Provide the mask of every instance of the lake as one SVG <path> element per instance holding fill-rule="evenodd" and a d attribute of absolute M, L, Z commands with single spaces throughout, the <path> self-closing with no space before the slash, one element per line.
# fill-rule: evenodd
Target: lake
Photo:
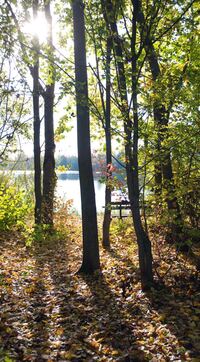
<path fill-rule="evenodd" d="M 69 171 L 65 172 L 57 172 L 57 184 L 56 188 L 55 195 L 65 201 L 69 200 L 73 200 L 72 210 L 76 211 L 79 214 L 81 214 L 81 200 L 80 193 L 79 172 L 77 171 Z M 94 176 L 94 182 L 96 201 L 97 212 L 100 213 L 104 211 L 105 197 L 105 184 L 99 183 L 100 174 L 96 173 Z M 27 170 L 29 171 L 12 171 L 13 177 L 22 177 L 27 183 L 28 179 L 33 179 L 33 171 Z M 115 191 L 112 195 L 112 199 L 113 201 L 121 199 L 122 195 L 121 191 Z M 10 173 L 10 171 L 0 171 L 0 173 Z"/>
<path fill-rule="evenodd" d="M 58 177 L 56 191 L 56 195 L 64 200 L 69 200 L 73 199 L 73 209 L 77 211 L 80 215 L 81 211 L 80 186 L 79 179 L 79 172 L 77 171 L 69 171 L 65 173 L 58 173 L 57 175 Z M 105 201 L 104 202 L 105 196 L 105 185 L 101 183 L 98 181 L 98 177 L 94 177 L 94 182 L 96 201 L 97 212 L 102 212 Z"/>

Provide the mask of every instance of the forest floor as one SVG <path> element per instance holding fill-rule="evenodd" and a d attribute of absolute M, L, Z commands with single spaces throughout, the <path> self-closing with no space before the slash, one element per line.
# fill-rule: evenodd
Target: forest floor
<path fill-rule="evenodd" d="M 132 227 L 121 228 L 113 226 L 112 233 L 112 252 L 101 251 L 102 272 L 90 277 L 85 277 L 75 274 L 80 265 L 81 257 L 80 229 L 71 230 L 68 239 L 56 243 L 46 242 L 27 248 L 17 234 L 0 236 L 0 361 L 8 362 L 15 361 L 60 361 L 119 361 L 123 362 L 138 361 L 191 361 L 196 362 L 200 361 L 200 282 L 199 267 L 188 257 L 184 257 L 176 253 L 172 247 L 166 246 L 161 238 L 153 245 L 155 266 L 160 279 L 164 278 L 163 288 L 153 289 L 148 293 L 142 293 L 139 278 L 137 248 L 133 241 Z"/>

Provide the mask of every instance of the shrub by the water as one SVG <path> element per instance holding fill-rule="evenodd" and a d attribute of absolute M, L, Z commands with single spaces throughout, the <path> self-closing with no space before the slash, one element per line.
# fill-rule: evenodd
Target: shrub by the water
<path fill-rule="evenodd" d="M 1 183 L 0 188 L 0 230 L 3 231 L 23 228 L 25 224 L 25 220 L 30 211 L 31 206 L 24 189 L 23 188 L 19 189 L 15 184 L 9 184 Z"/>

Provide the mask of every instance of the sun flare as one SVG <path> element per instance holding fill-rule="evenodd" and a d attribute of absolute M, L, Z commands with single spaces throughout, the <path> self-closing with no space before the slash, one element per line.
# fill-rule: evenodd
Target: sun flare
<path fill-rule="evenodd" d="M 24 32 L 30 35 L 39 37 L 38 38 L 40 43 L 44 43 L 46 41 L 48 32 L 48 23 L 45 18 L 44 13 L 40 12 L 39 11 L 37 18 L 25 23 L 23 29 L 24 27 Z"/>

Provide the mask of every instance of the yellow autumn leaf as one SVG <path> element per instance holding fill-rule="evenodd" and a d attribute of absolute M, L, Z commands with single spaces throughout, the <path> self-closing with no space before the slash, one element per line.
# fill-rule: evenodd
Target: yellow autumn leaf
<path fill-rule="evenodd" d="M 154 341 L 154 337 L 151 336 L 149 339 L 149 342 L 151 345 Z"/>
<path fill-rule="evenodd" d="M 55 333 L 57 336 L 61 336 L 64 332 L 64 329 L 61 327 L 57 329 Z"/>
<path fill-rule="evenodd" d="M 76 357 L 76 356 L 72 351 L 68 351 L 64 353 L 63 356 L 65 359 L 70 360 Z"/>
<path fill-rule="evenodd" d="M 94 348 L 95 349 L 99 349 L 100 344 L 95 340 L 91 340 L 90 342 L 90 346 Z"/>
<path fill-rule="evenodd" d="M 151 334 L 155 332 L 155 327 L 152 325 L 151 325 L 147 327 L 148 332 Z"/>
<path fill-rule="evenodd" d="M 12 280 L 13 282 L 12 278 L 6 278 L 6 283 L 8 284 L 12 284 Z"/>
<path fill-rule="evenodd" d="M 117 350 L 113 350 L 111 354 L 113 355 L 111 356 L 115 356 L 119 355 L 119 351 Z"/>
<path fill-rule="evenodd" d="M 52 343 L 53 347 L 60 347 L 62 343 L 59 339 L 58 341 L 53 341 Z"/>
<path fill-rule="evenodd" d="M 96 341 L 99 343 L 103 342 L 104 340 L 103 336 L 102 338 L 100 338 Z"/>
<path fill-rule="evenodd" d="M 31 286 L 26 288 L 25 289 L 25 293 L 30 294 L 34 292 L 35 290 L 35 286 Z"/>
<path fill-rule="evenodd" d="M 145 343 L 145 341 L 144 340 L 140 340 L 136 342 L 140 345 L 144 345 Z"/>
<path fill-rule="evenodd" d="M 159 339 L 160 341 L 164 341 L 166 337 L 165 336 L 162 332 L 160 333 L 159 334 Z"/>
<path fill-rule="evenodd" d="M 11 333 L 12 331 L 13 330 L 9 327 L 7 327 L 6 330 L 7 333 Z"/>

